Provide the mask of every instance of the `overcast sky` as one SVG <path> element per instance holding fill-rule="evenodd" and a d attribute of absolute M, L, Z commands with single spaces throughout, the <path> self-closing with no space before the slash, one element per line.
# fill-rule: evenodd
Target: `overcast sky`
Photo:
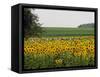
<path fill-rule="evenodd" d="M 80 11 L 71 11 L 65 10 L 67 11 L 63 10 L 58 10 L 44 9 L 35 9 L 35 11 L 31 11 L 36 14 L 37 14 L 39 18 L 39 22 L 43 24 L 42 27 L 76 27 L 80 25 L 81 24 L 90 23 L 94 23 L 94 12 L 90 12 Z"/>

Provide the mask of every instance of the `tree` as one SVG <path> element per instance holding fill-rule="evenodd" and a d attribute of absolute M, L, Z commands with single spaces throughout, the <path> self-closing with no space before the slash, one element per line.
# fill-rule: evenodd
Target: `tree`
<path fill-rule="evenodd" d="M 39 23 L 39 19 L 37 15 L 35 13 L 34 15 L 32 11 L 36 10 L 34 9 L 25 8 L 24 11 L 24 36 L 25 38 L 34 37 L 39 37 L 41 35 L 42 31 L 41 24 Z"/>
<path fill-rule="evenodd" d="M 81 28 L 94 28 L 94 23 L 89 23 L 85 24 L 82 24 L 77 27 Z"/>

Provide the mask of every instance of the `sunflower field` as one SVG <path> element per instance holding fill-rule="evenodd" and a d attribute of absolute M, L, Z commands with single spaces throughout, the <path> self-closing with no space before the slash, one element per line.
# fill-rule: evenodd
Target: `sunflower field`
<path fill-rule="evenodd" d="M 55 38 L 57 37 L 51 38 L 30 38 L 26 40 L 25 38 L 24 41 L 24 69 L 36 69 L 49 68 L 66 67 L 84 66 L 93 66 L 94 64 L 95 51 L 95 47 L 94 44 L 95 46 L 94 36 L 70 36 L 68 37 L 59 37 Z"/>

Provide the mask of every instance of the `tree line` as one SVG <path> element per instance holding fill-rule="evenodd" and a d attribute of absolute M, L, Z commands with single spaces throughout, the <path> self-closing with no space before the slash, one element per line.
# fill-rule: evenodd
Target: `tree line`
<path fill-rule="evenodd" d="M 77 27 L 79 28 L 94 28 L 94 23 L 88 23 L 86 24 L 82 24 Z"/>

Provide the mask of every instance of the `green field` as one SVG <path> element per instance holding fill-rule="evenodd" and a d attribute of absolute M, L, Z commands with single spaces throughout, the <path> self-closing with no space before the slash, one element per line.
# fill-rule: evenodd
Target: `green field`
<path fill-rule="evenodd" d="M 61 28 L 56 27 L 58 28 L 54 27 L 44 27 L 43 30 L 44 32 L 42 34 L 43 37 L 48 37 L 46 36 L 50 37 L 54 36 L 52 37 L 57 36 L 89 36 L 94 35 L 94 28 L 65 28 L 59 27 Z"/>

